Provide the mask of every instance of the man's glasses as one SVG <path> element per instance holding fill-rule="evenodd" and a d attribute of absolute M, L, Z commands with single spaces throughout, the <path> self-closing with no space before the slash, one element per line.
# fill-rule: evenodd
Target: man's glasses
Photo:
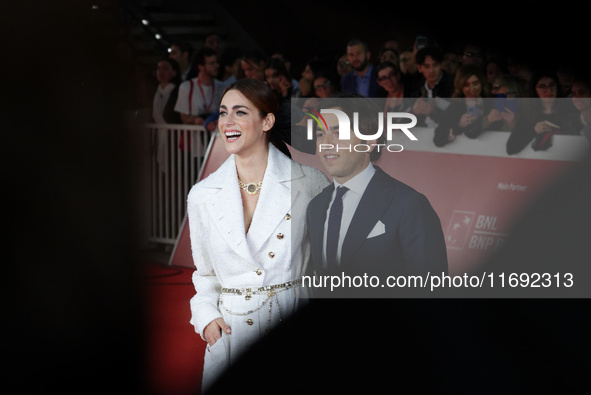
<path fill-rule="evenodd" d="M 380 82 L 384 82 L 396 76 L 396 74 L 392 73 L 387 74 L 389 75 L 385 75 L 377 78 L 378 81 Z"/>
<path fill-rule="evenodd" d="M 540 84 L 535 87 L 540 90 L 545 90 L 549 89 L 551 90 L 556 89 L 557 86 L 555 82 L 552 82 L 547 85 L 545 84 Z"/>

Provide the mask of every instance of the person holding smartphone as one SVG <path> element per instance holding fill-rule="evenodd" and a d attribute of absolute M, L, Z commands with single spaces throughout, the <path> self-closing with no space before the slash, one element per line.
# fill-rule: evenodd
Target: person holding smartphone
<path fill-rule="evenodd" d="M 521 152 L 527 145 L 531 143 L 534 150 L 547 150 L 552 144 L 552 135 L 561 132 L 564 120 L 572 108 L 572 104 L 557 100 L 563 96 L 556 74 L 551 71 L 541 71 L 532 79 L 533 85 L 533 91 L 530 96 L 536 98 L 536 100 L 529 100 L 526 108 L 524 108 L 524 114 L 519 120 L 511 134 L 506 144 L 507 154 L 512 155 Z"/>
<path fill-rule="evenodd" d="M 454 82 L 454 92 L 452 95 L 452 102 L 441 119 L 441 122 L 435 130 L 434 141 L 436 146 L 441 147 L 454 140 L 457 135 L 463 134 L 470 138 L 475 138 L 483 132 L 483 119 L 487 109 L 483 99 L 490 96 L 489 90 L 485 75 L 481 67 L 476 65 L 463 65 L 457 70 Z"/>
<path fill-rule="evenodd" d="M 504 74 L 497 77 L 493 80 L 491 93 L 494 98 L 494 106 L 490 110 L 484 120 L 483 126 L 485 131 L 512 131 L 516 124 L 518 118 L 521 99 L 525 96 L 522 81 L 516 77 L 508 74 Z"/>

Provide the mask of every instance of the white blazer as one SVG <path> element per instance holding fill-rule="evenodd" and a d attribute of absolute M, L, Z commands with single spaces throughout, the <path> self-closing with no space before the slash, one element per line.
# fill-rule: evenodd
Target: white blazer
<path fill-rule="evenodd" d="M 327 177 L 317 169 L 299 164 L 286 156 L 269 143 L 269 155 L 258 202 L 247 235 L 245 231 L 242 201 L 238 181 L 234 155 L 230 156 L 217 170 L 192 188 L 188 196 L 188 215 L 192 253 L 196 269 L 193 275 L 193 281 L 197 294 L 191 299 L 192 323 L 203 338 L 203 330 L 211 321 L 222 316 L 217 305 L 221 288 L 251 288 L 283 283 L 300 278 L 305 271 L 308 263 L 310 250 L 306 226 L 306 211 L 309 201 L 329 184 Z"/>

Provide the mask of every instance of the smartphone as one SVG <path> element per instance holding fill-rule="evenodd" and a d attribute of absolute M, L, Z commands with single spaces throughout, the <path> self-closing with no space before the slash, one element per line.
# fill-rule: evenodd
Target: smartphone
<path fill-rule="evenodd" d="M 517 98 L 507 98 L 506 95 L 500 94 L 499 94 L 495 100 L 495 109 L 496 109 L 500 112 L 506 112 L 506 109 L 508 109 L 514 113 L 517 114 L 518 110 L 518 102 Z"/>
<path fill-rule="evenodd" d="M 420 49 L 425 47 L 428 45 L 428 41 L 426 36 L 420 35 L 416 37 L 416 42 L 415 40 L 417 50 L 421 50 Z"/>
<path fill-rule="evenodd" d="M 560 129 L 560 126 L 557 125 L 549 121 L 545 120 L 544 123 L 545 123 L 551 127 L 556 129 Z"/>
<path fill-rule="evenodd" d="M 479 107 L 475 106 L 471 107 L 470 106 L 467 110 L 467 113 L 473 116 L 477 117 L 480 115 L 480 111 Z"/>

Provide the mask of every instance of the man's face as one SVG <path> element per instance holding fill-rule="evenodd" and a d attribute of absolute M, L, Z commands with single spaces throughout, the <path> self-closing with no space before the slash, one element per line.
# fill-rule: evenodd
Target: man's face
<path fill-rule="evenodd" d="M 375 144 L 375 141 L 362 142 L 351 130 L 351 136 L 350 140 L 343 140 L 339 139 L 339 123 L 336 114 L 322 114 L 328 126 L 327 132 L 317 127 L 316 133 L 317 139 L 317 151 L 321 162 L 329 174 L 338 182 L 342 184 L 363 171 L 370 164 L 370 152 L 355 152 L 354 147 L 358 144 Z"/>
<path fill-rule="evenodd" d="M 350 64 L 354 70 L 359 71 L 363 71 L 369 65 L 370 52 L 366 51 L 362 45 L 347 46 L 347 58 Z"/>
<path fill-rule="evenodd" d="M 433 60 L 431 56 L 426 56 L 423 65 L 417 65 L 419 72 L 421 72 L 425 78 L 427 82 L 432 83 L 436 83 L 441 73 L 441 64 L 437 61 Z"/>
<path fill-rule="evenodd" d="M 218 73 L 219 69 L 219 63 L 217 59 L 217 55 L 214 55 L 210 56 L 206 56 L 205 58 L 205 62 L 203 66 L 199 65 L 200 71 L 202 70 L 206 73 L 212 77 L 216 77 Z"/>
<path fill-rule="evenodd" d="M 400 54 L 399 59 L 400 69 L 402 73 L 406 73 L 409 64 L 410 64 L 413 55 L 411 51 L 405 51 Z"/>
<path fill-rule="evenodd" d="M 472 64 L 481 65 L 482 63 L 482 55 L 480 49 L 476 47 L 471 45 L 467 45 L 464 50 L 464 52 L 461 57 L 461 63 L 464 65 L 468 64 Z"/>
<path fill-rule="evenodd" d="M 185 64 L 186 61 L 188 57 L 188 53 L 186 52 L 183 53 L 177 45 L 172 45 L 168 56 L 178 62 L 180 64 Z"/>

